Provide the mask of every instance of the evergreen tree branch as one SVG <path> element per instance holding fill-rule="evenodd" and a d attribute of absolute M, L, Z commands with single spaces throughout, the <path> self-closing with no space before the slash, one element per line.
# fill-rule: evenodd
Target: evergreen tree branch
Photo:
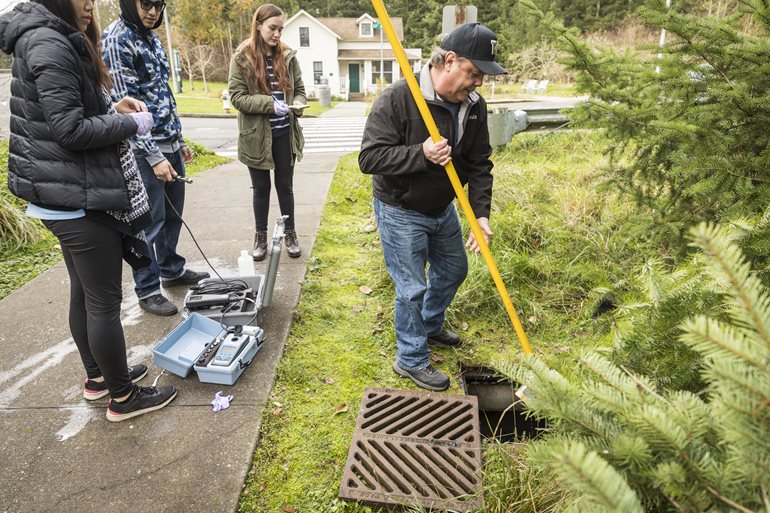
<path fill-rule="evenodd" d="M 733 358 L 756 368 L 770 378 L 770 368 L 766 362 L 770 361 L 770 351 L 767 347 L 763 347 L 752 339 L 752 333 L 727 325 L 723 325 L 716 320 L 703 317 L 699 317 L 695 319 L 685 321 L 683 325 L 684 333 L 680 339 L 708 358 Z"/>
<path fill-rule="evenodd" d="M 747 508 L 736 502 L 722 495 L 716 490 L 710 486 L 706 486 L 706 489 L 716 498 L 725 504 L 744 513 L 760 513 L 760 512 Z"/>
<path fill-rule="evenodd" d="M 560 476 L 575 490 L 586 494 L 602 511 L 611 512 L 643 513 L 643 509 L 636 494 L 618 472 L 597 454 L 592 451 L 588 451 L 581 442 L 572 442 L 556 448 L 551 449 L 550 453 Z"/>
<path fill-rule="evenodd" d="M 727 237 L 715 224 L 702 223 L 692 229 L 693 245 L 697 246 L 709 256 L 719 277 L 726 278 L 730 284 L 730 293 L 741 307 L 739 311 L 743 314 L 751 327 L 756 330 L 761 339 L 770 347 L 770 337 L 766 320 L 770 318 L 767 295 L 763 290 L 758 280 L 750 274 L 750 266 L 738 248 L 733 244 L 729 242 Z"/>

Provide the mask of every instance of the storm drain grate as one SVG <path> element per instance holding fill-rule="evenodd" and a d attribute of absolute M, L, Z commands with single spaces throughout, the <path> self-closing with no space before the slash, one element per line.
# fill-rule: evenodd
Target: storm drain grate
<path fill-rule="evenodd" d="M 469 396 L 373 388 L 366 388 L 344 471 L 340 498 L 382 505 L 419 505 L 426 508 L 464 512 L 484 507 L 481 489 L 481 443 L 477 397 Z"/>

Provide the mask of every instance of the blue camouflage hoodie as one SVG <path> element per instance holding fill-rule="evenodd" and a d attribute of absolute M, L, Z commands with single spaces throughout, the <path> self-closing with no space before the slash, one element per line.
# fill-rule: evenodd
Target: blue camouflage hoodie
<path fill-rule="evenodd" d="M 122 13 L 120 17 L 106 28 L 103 34 L 103 58 L 112 76 L 114 83 L 112 92 L 113 100 L 117 101 L 127 96 L 143 101 L 153 115 L 154 123 L 151 133 L 144 136 L 135 136 L 131 138 L 132 147 L 144 156 L 152 167 L 165 159 L 162 150 L 170 151 L 171 147 L 185 146 L 181 131 L 181 123 L 176 111 L 176 103 L 169 82 L 169 67 L 166 53 L 158 37 L 153 31 L 138 27 L 125 19 Z"/>

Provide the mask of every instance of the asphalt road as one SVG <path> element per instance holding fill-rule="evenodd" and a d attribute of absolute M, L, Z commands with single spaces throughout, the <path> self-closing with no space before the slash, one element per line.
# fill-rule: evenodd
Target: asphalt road
<path fill-rule="evenodd" d="M 233 151 L 237 150 L 238 127 L 236 118 L 209 118 L 181 117 L 183 135 L 195 142 L 203 145 L 215 152 L 222 152 Z"/>

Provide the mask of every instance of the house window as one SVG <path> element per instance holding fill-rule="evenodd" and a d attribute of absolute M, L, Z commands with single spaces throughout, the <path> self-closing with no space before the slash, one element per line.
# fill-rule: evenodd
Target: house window
<path fill-rule="evenodd" d="M 393 61 L 389 61 L 385 60 L 383 68 L 383 77 L 386 84 L 392 84 L 393 80 Z M 375 61 L 372 61 L 372 77 L 371 84 L 378 84 L 380 79 L 380 61 L 379 60 Z"/>
<path fill-rule="evenodd" d="M 321 80 L 323 72 L 323 63 L 320 61 L 313 61 L 313 70 L 314 84 L 316 85 L 321 84 Z"/>
<path fill-rule="evenodd" d="M 309 47 L 310 45 L 309 27 L 299 27 L 300 47 Z"/>
<path fill-rule="evenodd" d="M 370 37 L 373 35 L 372 28 L 372 24 L 369 22 L 362 22 L 360 25 L 360 34 L 361 36 Z"/>

